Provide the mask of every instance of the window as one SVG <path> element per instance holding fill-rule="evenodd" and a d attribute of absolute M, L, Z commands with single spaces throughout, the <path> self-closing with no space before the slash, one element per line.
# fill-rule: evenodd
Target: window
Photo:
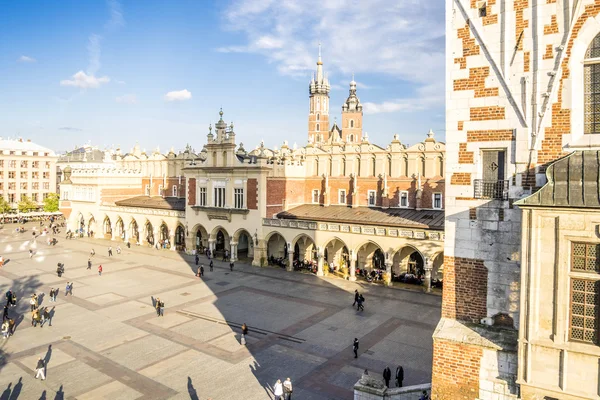
<path fill-rule="evenodd" d="M 23 179 L 27 179 L 27 173 L 26 171 L 22 171 L 21 173 L 20 171 L 20 178 Z"/>
<path fill-rule="evenodd" d="M 376 204 L 376 191 L 374 190 L 369 190 L 368 193 L 368 205 L 371 206 L 375 206 Z"/>
<path fill-rule="evenodd" d="M 33 161 L 32 163 L 32 167 L 35 168 L 39 168 L 39 161 Z"/>
<path fill-rule="evenodd" d="M 487 10 L 486 3 L 484 3 L 479 7 L 478 11 L 479 13 L 479 17 L 486 17 L 487 15 Z"/>
<path fill-rule="evenodd" d="M 214 190 L 214 206 L 217 207 L 225 207 L 225 187 L 215 187 Z"/>
<path fill-rule="evenodd" d="M 50 162 L 45 162 L 45 166 L 44 164 L 45 169 L 49 169 L 50 167 Z M 47 156 L 47 153 L 46 154 Z"/>
<path fill-rule="evenodd" d="M 28 166 L 28 162 L 24 160 L 20 162 L 20 167 L 23 168 L 27 168 Z"/>
<path fill-rule="evenodd" d="M 175 185 L 173 185 L 172 190 L 172 195 L 173 197 L 177 197 L 178 195 L 177 190 L 177 186 Z"/>
<path fill-rule="evenodd" d="M 27 199 L 27 195 L 26 193 L 22 193 L 20 196 L 20 200 L 23 201 L 25 201 Z"/>
<path fill-rule="evenodd" d="M 10 160 L 9 163 L 9 168 L 16 168 L 16 160 Z"/>
<path fill-rule="evenodd" d="M 339 204 L 346 204 L 346 190 L 344 189 L 340 189 L 338 193 L 339 193 Z"/>
<path fill-rule="evenodd" d="M 33 152 L 32 155 L 34 156 L 38 156 L 38 152 Z M 35 163 L 37 162 L 32 162 Z"/>
<path fill-rule="evenodd" d="M 43 189 L 48 190 L 49 190 L 49 182 L 43 182 Z"/>
<path fill-rule="evenodd" d="M 349 138 L 348 141 L 350 142 L 354 142 L 354 136 L 352 133 L 350 136 L 349 134 Z"/>
<path fill-rule="evenodd" d="M 242 188 L 235 188 L 234 191 L 234 207 L 238 209 L 243 209 L 244 207 L 244 189 Z"/>
<path fill-rule="evenodd" d="M 207 204 L 207 188 L 205 187 L 201 187 L 199 188 L 199 192 L 198 205 L 201 206 L 206 206 Z"/>
<path fill-rule="evenodd" d="M 14 182 L 9 182 L 8 185 L 8 189 L 11 190 L 15 190 L 16 188 L 16 183 Z"/>
<path fill-rule="evenodd" d="M 0 160 L 0 167 L 4 167 L 4 160 Z"/>
<path fill-rule="evenodd" d="M 400 199 L 399 206 L 404 208 L 409 207 L 408 195 L 408 191 L 404 191 L 400 192 Z"/>
<path fill-rule="evenodd" d="M 4 174 L 3 171 L 0 171 L 0 178 L 4 178 Z"/>
<path fill-rule="evenodd" d="M 43 193 L 42 195 L 42 199 L 45 200 L 49 197 L 49 193 Z"/>
<path fill-rule="evenodd" d="M 147 184 L 145 186 L 145 192 L 146 196 L 150 196 L 150 186 L 151 185 Z"/>
<path fill-rule="evenodd" d="M 43 179 L 49 179 L 50 177 L 50 173 L 48 172 L 43 172 Z"/>
<path fill-rule="evenodd" d="M 319 199 L 320 197 L 320 193 L 318 189 L 313 189 L 312 194 L 312 203 L 318 204 L 320 203 Z"/>
<path fill-rule="evenodd" d="M 8 196 L 8 202 L 10 203 L 14 203 L 15 201 L 15 194 L 13 193 L 9 193 Z"/>
<path fill-rule="evenodd" d="M 0 182 L 0 190 L 3 190 L 4 188 L 3 182 Z"/>
<path fill-rule="evenodd" d="M 32 182 L 32 190 L 39 190 L 39 182 Z"/>
<path fill-rule="evenodd" d="M 440 193 L 434 193 L 433 196 L 433 201 L 432 201 L 434 210 L 435 209 L 441 209 L 442 207 L 442 194 Z"/>
<path fill-rule="evenodd" d="M 163 190 L 163 186 L 161 183 L 158 188 L 158 192 L 159 196 L 163 196 L 164 195 Z"/>
<path fill-rule="evenodd" d="M 21 190 L 27 190 L 28 184 L 27 186 L 27 182 L 21 182 L 20 185 Z"/>
<path fill-rule="evenodd" d="M 578 275 L 571 279 L 570 311 L 569 328 L 569 340 L 578 341 L 594 344 L 598 344 L 598 319 L 600 290 L 600 244 L 582 243 L 573 242 L 571 245 L 571 273 Z"/>
<path fill-rule="evenodd" d="M 318 124 L 316 124 L 316 131 L 319 131 L 320 129 L 320 125 Z"/>
<path fill-rule="evenodd" d="M 32 201 L 36 202 L 40 201 L 38 199 L 38 193 L 32 193 L 31 198 Z"/>
<path fill-rule="evenodd" d="M 39 172 L 35 171 L 36 172 L 32 172 L 32 179 L 39 179 Z"/>
<path fill-rule="evenodd" d="M 482 175 L 483 179 L 474 179 L 474 198 L 502 199 L 507 200 L 508 194 L 508 180 L 505 180 L 505 160 L 506 158 L 504 150 L 484 150 L 481 157 L 482 163 Z"/>
<path fill-rule="evenodd" d="M 316 120 L 319 121 L 320 119 L 320 114 L 317 114 L 316 116 Z"/>
<path fill-rule="evenodd" d="M 600 34 L 593 39 L 586 52 L 584 63 L 584 134 L 593 134 L 600 133 Z"/>
<path fill-rule="evenodd" d="M 350 128 L 354 128 L 354 121 L 352 120 L 350 120 Z"/>

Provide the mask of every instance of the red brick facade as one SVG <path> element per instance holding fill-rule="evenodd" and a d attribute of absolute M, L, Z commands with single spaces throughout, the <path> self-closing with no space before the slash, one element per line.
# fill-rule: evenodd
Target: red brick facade
<path fill-rule="evenodd" d="M 110 204 L 120 200 L 122 200 L 137 196 L 144 195 L 142 188 L 138 187 L 132 188 L 101 188 L 101 202 Z"/>
<path fill-rule="evenodd" d="M 499 141 L 510 141 L 514 139 L 514 131 L 511 129 L 504 129 L 500 130 L 487 130 L 467 131 L 467 142 L 476 142 Z"/>
<path fill-rule="evenodd" d="M 473 322 L 477 322 L 486 317 L 487 309 L 487 280 L 488 274 L 486 269 L 482 260 L 444 256 L 444 286 L 442 304 L 442 317 Z"/>
<path fill-rule="evenodd" d="M 433 400 L 472 400 L 478 398 L 479 392 L 479 373 L 481 365 L 481 359 L 483 352 L 481 347 L 473 346 L 454 342 L 447 340 L 435 339 L 433 347 L 432 386 L 433 388 L 431 396 Z"/>
<path fill-rule="evenodd" d="M 252 178 L 247 180 L 247 208 L 251 210 L 258 210 L 258 182 L 256 178 Z"/>
<path fill-rule="evenodd" d="M 188 189 L 188 206 L 192 206 L 196 205 L 196 196 L 197 198 L 196 189 L 196 179 L 194 178 L 189 178 Z"/>
<path fill-rule="evenodd" d="M 505 108 L 498 106 L 488 106 L 486 107 L 474 107 L 470 108 L 470 120 L 473 121 L 502 120 L 505 119 Z"/>
<path fill-rule="evenodd" d="M 469 173 L 453 173 L 451 177 L 450 184 L 453 185 L 470 185 L 471 183 L 471 174 Z"/>
<path fill-rule="evenodd" d="M 490 68 L 487 66 L 483 67 L 469 68 L 469 77 L 464 79 L 458 79 L 453 82 L 453 91 L 470 90 L 474 90 L 474 97 L 483 97 L 498 96 L 498 88 L 485 88 L 485 79 L 490 75 Z"/>
<path fill-rule="evenodd" d="M 150 195 L 155 197 L 162 194 L 158 192 L 161 185 L 163 188 L 163 192 L 164 196 L 169 197 L 173 196 L 173 186 L 177 187 L 176 191 L 177 195 L 176 197 L 185 197 L 185 191 L 186 183 L 184 177 L 169 177 L 165 179 L 161 177 L 152 179 L 152 185 L 150 188 L 150 178 L 148 177 L 142 179 L 142 186 L 140 195 L 146 194 L 145 188 L 148 185 L 150 189 Z"/>

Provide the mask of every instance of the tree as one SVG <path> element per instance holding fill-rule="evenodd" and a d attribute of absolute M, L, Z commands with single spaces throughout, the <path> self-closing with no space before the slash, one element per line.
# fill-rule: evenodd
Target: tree
<path fill-rule="evenodd" d="M 59 195 L 55 193 L 49 193 L 47 198 L 43 200 L 44 206 L 44 211 L 49 212 L 57 212 L 59 209 Z"/>
<path fill-rule="evenodd" d="M 31 198 L 24 196 L 18 204 L 18 208 L 19 212 L 25 213 L 38 208 L 38 204 L 37 204 L 31 200 Z"/>
<path fill-rule="evenodd" d="M 0 196 L 0 213 L 4 214 L 9 212 L 12 211 L 12 207 L 11 206 L 4 197 L 5 196 Z"/>

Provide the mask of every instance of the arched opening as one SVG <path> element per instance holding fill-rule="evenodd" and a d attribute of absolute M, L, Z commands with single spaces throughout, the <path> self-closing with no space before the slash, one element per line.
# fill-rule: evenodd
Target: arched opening
<path fill-rule="evenodd" d="M 213 256 L 215 257 L 219 256 L 225 258 L 227 251 L 227 256 L 229 256 L 230 248 L 230 239 L 229 235 L 225 229 L 221 227 L 218 227 L 213 230 L 212 236 L 215 240 L 214 245 L 214 252 Z"/>
<path fill-rule="evenodd" d="M 212 155 L 213 161 L 212 159 L 213 163 L 213 167 L 216 167 L 217 165 L 217 152 L 213 152 Z"/>
<path fill-rule="evenodd" d="M 288 252 L 287 243 L 285 239 L 280 233 L 274 232 L 268 237 L 267 244 L 267 256 L 269 263 L 275 259 L 283 259 L 287 258 Z"/>
<path fill-rule="evenodd" d="M 316 120 L 319 121 L 320 119 L 320 114 L 317 114 L 316 116 Z"/>
<path fill-rule="evenodd" d="M 145 240 L 148 245 L 152 246 L 156 245 L 155 244 L 154 232 L 152 224 L 148 221 L 145 225 Z"/>
<path fill-rule="evenodd" d="M 600 133 L 600 115 L 597 111 L 600 104 L 600 97 L 597 83 L 600 79 L 600 64 L 598 60 L 600 57 L 600 33 L 591 42 L 585 54 L 584 75 L 583 80 L 585 88 L 580 92 L 584 94 L 584 134 L 596 134 Z"/>
<path fill-rule="evenodd" d="M 208 233 L 205 228 L 201 225 L 196 225 L 192 231 L 195 237 L 195 248 L 197 252 L 204 253 L 208 245 L 208 241 L 209 237 Z"/>
<path fill-rule="evenodd" d="M 443 266 L 444 256 L 443 252 L 433 256 L 433 263 L 431 275 L 432 283 L 432 287 L 442 288 L 443 280 Z"/>
<path fill-rule="evenodd" d="M 242 229 L 235 235 L 237 244 L 236 249 L 236 259 L 252 259 L 254 255 L 252 238 L 249 232 Z"/>
<path fill-rule="evenodd" d="M 225 150 L 222 154 L 222 156 L 223 166 L 226 167 L 227 165 L 227 153 Z"/>
<path fill-rule="evenodd" d="M 348 141 L 352 143 L 353 141 L 354 143 L 354 135 L 352 134 L 350 134 L 348 138 Z"/>
<path fill-rule="evenodd" d="M 173 185 L 172 190 L 172 195 L 173 197 L 177 197 L 178 195 L 177 189 L 177 185 Z"/>
<path fill-rule="evenodd" d="M 78 216 L 78 223 L 77 230 L 77 234 L 82 237 L 85 231 L 85 220 L 82 214 L 80 213 Z"/>
<path fill-rule="evenodd" d="M 383 272 L 385 272 L 384 255 L 383 250 L 374 242 L 369 241 L 358 247 L 356 252 L 357 256 L 357 267 L 356 274 L 361 277 L 370 279 L 379 280 L 383 280 Z"/>
<path fill-rule="evenodd" d="M 103 226 L 104 239 L 111 239 L 112 237 L 112 225 L 110 220 L 108 216 L 104 219 Z"/>
<path fill-rule="evenodd" d="M 294 261 L 294 269 L 297 270 L 304 268 L 309 269 L 315 274 L 317 270 L 318 255 L 317 254 L 317 248 L 312 238 L 304 234 L 302 234 L 291 243 L 294 249 L 293 259 Z"/>
<path fill-rule="evenodd" d="M 392 268 L 392 280 L 408 283 L 420 283 L 424 275 L 424 259 L 420 252 L 413 247 L 409 246 L 405 246 L 394 254 Z"/>
<path fill-rule="evenodd" d="M 125 240 L 125 232 L 123 220 L 119 217 L 116 223 L 115 229 L 115 233 L 116 237 L 122 240 Z"/>
<path fill-rule="evenodd" d="M 320 124 L 316 124 L 316 131 L 319 131 L 320 129 Z"/>
<path fill-rule="evenodd" d="M 160 227 L 159 230 L 159 243 L 160 247 L 166 249 L 170 248 L 171 243 L 169 243 L 169 231 L 167 225 L 163 222 Z"/>
<path fill-rule="evenodd" d="M 88 236 L 93 238 L 96 230 L 96 222 L 94 217 L 93 216 L 89 219 L 87 228 Z"/>
<path fill-rule="evenodd" d="M 354 121 L 352 120 L 350 120 L 350 128 L 354 128 Z"/>
<path fill-rule="evenodd" d="M 341 271 L 347 273 L 349 265 L 349 252 L 347 247 L 343 241 L 337 238 L 334 238 L 327 243 L 324 247 L 325 265 L 329 267 L 330 272 Z"/>
<path fill-rule="evenodd" d="M 139 236 L 139 227 L 136 220 L 134 219 L 133 218 L 130 224 L 130 233 L 129 242 L 131 243 L 138 244 L 140 243 Z"/>
<path fill-rule="evenodd" d="M 185 230 L 183 226 L 182 225 L 178 225 L 175 232 L 175 243 L 176 249 L 180 251 L 185 250 Z"/>

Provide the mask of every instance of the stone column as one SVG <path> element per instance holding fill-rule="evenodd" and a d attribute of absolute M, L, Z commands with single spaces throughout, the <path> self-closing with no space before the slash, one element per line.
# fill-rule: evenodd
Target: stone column
<path fill-rule="evenodd" d="M 293 271 L 293 260 L 294 252 L 289 250 L 290 245 L 289 247 L 288 245 L 288 260 L 287 271 Z"/>
<path fill-rule="evenodd" d="M 208 246 L 211 253 L 211 257 L 214 258 L 214 252 L 216 241 L 216 239 L 212 238 L 209 237 L 208 242 Z"/>
<path fill-rule="evenodd" d="M 323 276 L 324 274 L 323 268 L 324 266 L 324 255 L 319 247 L 317 254 L 318 258 L 318 265 L 317 276 Z"/>
<path fill-rule="evenodd" d="M 386 274 L 387 278 L 385 282 L 386 285 L 391 285 L 392 269 L 393 261 L 388 258 L 385 262 L 386 270 Z"/>
<path fill-rule="evenodd" d="M 176 251 L 175 239 L 175 235 L 176 234 L 172 233 L 173 231 L 170 233 L 169 238 L 170 250 L 172 251 Z"/>
<path fill-rule="evenodd" d="M 426 292 L 431 292 L 431 274 L 433 267 L 433 261 L 428 258 L 425 258 L 424 268 L 425 272 L 425 288 Z"/>
<path fill-rule="evenodd" d="M 117 238 L 118 237 L 116 231 L 116 224 L 111 226 L 111 241 L 115 241 Z"/>
<path fill-rule="evenodd" d="M 349 266 L 350 272 L 350 281 L 356 281 L 356 272 L 357 260 L 357 256 L 354 251 L 351 251 L 350 254 Z"/>
<path fill-rule="evenodd" d="M 230 258 L 231 262 L 233 262 L 237 261 L 237 247 L 238 243 L 236 242 L 230 242 Z"/>
<path fill-rule="evenodd" d="M 156 246 L 159 242 L 160 238 L 159 234 L 159 230 L 157 229 L 155 229 L 153 233 L 153 237 L 154 243 L 151 245 L 155 248 Z"/>

